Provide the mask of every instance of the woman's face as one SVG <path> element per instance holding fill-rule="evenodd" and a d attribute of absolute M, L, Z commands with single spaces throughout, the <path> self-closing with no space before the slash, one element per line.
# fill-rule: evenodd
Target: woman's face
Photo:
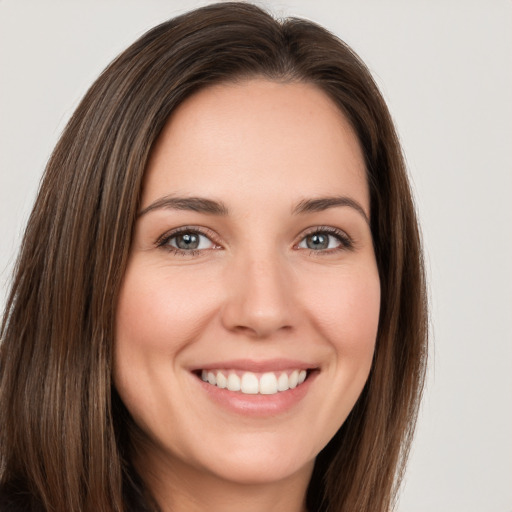
<path fill-rule="evenodd" d="M 131 252 L 117 307 L 114 379 L 120 397 L 148 439 L 141 460 L 154 470 L 193 477 L 202 475 L 242 483 L 274 482 L 297 475 L 309 479 L 314 459 L 346 419 L 363 388 L 371 366 L 379 317 L 380 286 L 369 225 L 370 207 L 362 150 L 350 125 L 331 100 L 313 85 L 256 80 L 210 87 L 192 96 L 177 109 L 162 133 L 149 161 Z"/>

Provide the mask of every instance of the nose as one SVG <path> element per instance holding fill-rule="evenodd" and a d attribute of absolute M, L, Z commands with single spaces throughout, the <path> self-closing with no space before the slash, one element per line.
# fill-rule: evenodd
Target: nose
<path fill-rule="evenodd" d="M 258 257 L 250 257 L 238 260 L 228 271 L 229 275 L 227 281 L 226 299 L 222 313 L 222 321 L 225 328 L 231 331 L 242 333 L 254 339 L 267 338 L 280 331 L 288 331 L 293 329 L 297 322 L 297 312 L 294 300 L 291 274 L 285 262 L 275 255 L 267 255 Z"/>

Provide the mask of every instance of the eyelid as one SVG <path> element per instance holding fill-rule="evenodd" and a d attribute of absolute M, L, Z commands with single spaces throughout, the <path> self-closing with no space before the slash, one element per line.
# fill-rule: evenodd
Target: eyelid
<path fill-rule="evenodd" d="M 195 233 L 206 237 L 218 248 L 222 247 L 218 239 L 218 235 L 213 231 L 211 229 L 200 226 L 193 226 L 187 225 L 172 229 L 159 236 L 155 242 L 155 246 L 163 248 L 176 249 L 177 251 L 181 251 L 181 249 L 166 246 L 166 243 L 171 239 L 183 233 Z M 192 254 L 195 252 L 202 252 L 210 249 L 201 249 L 199 250 L 191 250 L 185 252 Z"/>
<path fill-rule="evenodd" d="M 317 233 L 330 235 L 336 237 L 340 242 L 340 246 L 335 248 L 322 250 L 318 250 L 308 249 L 316 255 L 327 254 L 344 250 L 352 250 L 354 247 L 354 243 L 352 239 L 344 230 L 331 226 L 320 225 L 311 227 L 302 232 L 298 240 L 294 245 L 294 248 L 299 249 L 299 245 L 306 237 Z"/>
<path fill-rule="evenodd" d="M 196 255 L 214 249 L 222 248 L 218 235 L 211 229 L 201 226 L 186 225 L 174 228 L 162 234 L 155 242 L 156 247 L 172 251 L 179 254 Z M 308 228 L 302 232 L 293 246 L 293 248 L 303 250 L 298 246 L 306 237 L 315 234 L 325 234 L 333 236 L 339 240 L 340 245 L 336 248 L 317 250 L 309 249 L 311 253 L 315 253 L 315 255 L 326 254 L 331 254 L 340 251 L 354 249 L 354 243 L 350 236 L 343 230 L 332 226 L 327 226 L 321 225 Z M 204 236 L 210 240 L 216 247 L 205 249 L 197 249 L 185 250 L 167 245 L 170 239 L 183 233 L 195 233 Z"/>

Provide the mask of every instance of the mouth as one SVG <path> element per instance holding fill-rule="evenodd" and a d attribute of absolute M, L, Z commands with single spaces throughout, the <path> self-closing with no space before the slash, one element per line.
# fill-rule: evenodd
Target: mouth
<path fill-rule="evenodd" d="M 224 410 L 247 417 L 268 419 L 282 417 L 281 415 L 293 410 L 308 394 L 316 378 L 321 372 L 320 366 L 302 361 L 287 359 L 276 359 L 258 360 L 238 359 L 229 361 L 215 362 L 189 369 L 192 375 L 200 385 L 210 400 L 221 406 Z"/>
<path fill-rule="evenodd" d="M 243 371 L 232 369 L 203 369 L 197 371 L 196 374 L 202 381 L 218 388 L 247 395 L 272 395 L 294 389 L 303 384 L 314 369 L 293 369 L 278 371 L 259 372 Z"/>

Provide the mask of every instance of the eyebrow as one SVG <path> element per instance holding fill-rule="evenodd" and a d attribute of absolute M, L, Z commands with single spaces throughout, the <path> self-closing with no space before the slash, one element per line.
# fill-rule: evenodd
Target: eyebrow
<path fill-rule="evenodd" d="M 199 197 L 186 197 L 166 196 L 157 200 L 139 212 L 138 218 L 152 211 L 159 209 L 169 209 L 191 211 L 213 215 L 222 216 L 227 216 L 229 212 L 227 207 L 223 202 L 215 200 Z M 332 197 L 324 197 L 312 199 L 305 199 L 301 201 L 293 208 L 292 212 L 294 215 L 320 212 L 331 208 L 340 207 L 350 207 L 357 211 L 365 220 L 369 225 L 369 218 L 361 205 L 354 199 L 344 196 L 334 196 Z"/>
<path fill-rule="evenodd" d="M 365 220 L 369 224 L 370 222 L 368 216 L 362 206 L 355 200 L 349 197 L 343 196 L 334 196 L 330 197 L 324 197 L 312 199 L 306 199 L 299 202 L 293 210 L 293 214 L 302 214 L 319 212 L 336 207 L 350 207 L 357 211 Z"/>
<path fill-rule="evenodd" d="M 140 217 L 151 211 L 159 209 L 168 209 L 192 211 L 196 212 L 222 216 L 228 215 L 228 209 L 222 202 L 200 197 L 186 197 L 166 196 L 157 200 L 139 212 L 138 217 Z"/>

